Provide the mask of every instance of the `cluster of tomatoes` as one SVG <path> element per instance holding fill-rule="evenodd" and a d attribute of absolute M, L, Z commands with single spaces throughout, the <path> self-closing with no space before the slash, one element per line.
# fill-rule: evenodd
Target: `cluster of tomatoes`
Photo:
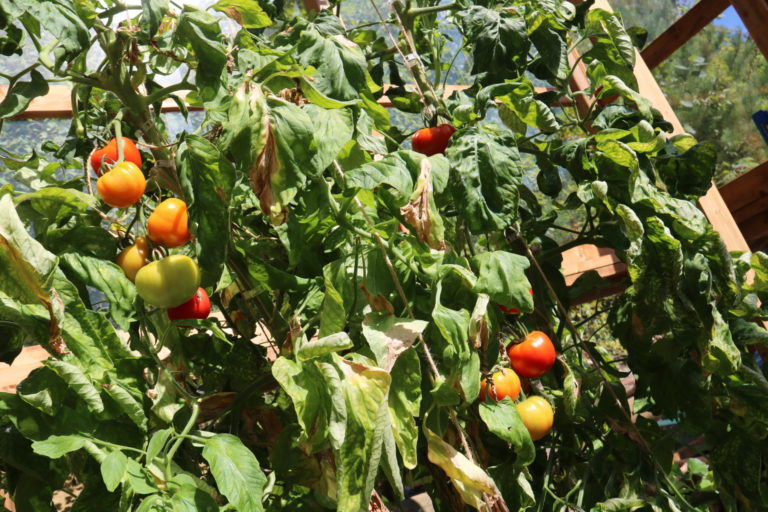
<path fill-rule="evenodd" d="M 556 358 L 555 348 L 550 339 L 544 332 L 534 331 L 527 335 L 523 342 L 511 345 L 506 349 L 512 368 L 504 368 L 493 374 L 490 385 L 484 378 L 481 383 L 480 400 L 485 402 L 487 395 L 498 402 L 508 396 L 513 401 L 519 397 L 523 383 L 520 377 L 527 379 L 538 378 L 551 368 Z M 554 417 L 553 409 L 547 400 L 540 396 L 530 396 L 516 404 L 516 408 L 531 437 L 535 441 L 544 437 L 552 429 Z M 455 130 L 453 126 L 445 123 L 437 126 L 420 129 L 412 136 L 412 150 L 430 156 L 444 153 Z M 505 314 L 520 314 L 520 309 L 498 305 Z M 533 294 L 533 290 L 529 288 L 529 293 Z"/>
<path fill-rule="evenodd" d="M 175 254 L 147 263 L 151 251 L 149 242 L 169 248 L 180 247 L 192 239 L 188 227 L 188 216 L 186 202 L 176 198 L 169 198 L 157 205 L 147 222 L 147 237 L 138 236 L 133 244 L 121 251 L 115 260 L 128 278 L 136 284 L 137 292 L 147 304 L 167 309 L 168 316 L 171 320 L 184 319 L 206 319 L 210 312 L 210 300 L 204 289 L 200 286 L 200 271 L 196 262 L 187 256 Z M 99 177 L 97 184 L 98 194 L 105 203 L 115 208 L 125 208 L 137 203 L 145 192 L 146 181 L 141 170 L 141 155 L 135 143 L 131 139 L 122 137 L 123 160 L 119 161 L 117 139 L 113 139 L 104 147 L 93 152 L 90 158 L 91 166 Z"/>
<path fill-rule="evenodd" d="M 512 369 L 504 368 L 493 374 L 489 384 L 484 378 L 481 383 L 480 401 L 485 401 L 488 396 L 497 401 L 503 400 L 507 396 L 513 401 L 517 399 L 520 394 L 523 384 L 521 377 L 525 379 L 538 378 L 551 368 L 556 358 L 555 348 L 550 339 L 546 334 L 540 331 L 533 331 L 527 335 L 522 342 L 511 344 L 507 349 L 507 353 Z M 532 439 L 536 441 L 545 436 L 552 428 L 554 417 L 553 409 L 547 400 L 540 396 L 530 396 L 516 404 L 517 410 Z"/>

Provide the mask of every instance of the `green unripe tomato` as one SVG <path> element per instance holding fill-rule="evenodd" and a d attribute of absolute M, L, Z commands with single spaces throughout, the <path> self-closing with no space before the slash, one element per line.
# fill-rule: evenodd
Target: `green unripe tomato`
<path fill-rule="evenodd" d="M 197 291 L 200 281 L 200 270 L 195 261 L 185 255 L 171 255 L 151 263 L 141 268 L 136 274 L 135 281 L 138 293 L 146 303 L 163 308 L 175 307 L 189 300 Z"/>

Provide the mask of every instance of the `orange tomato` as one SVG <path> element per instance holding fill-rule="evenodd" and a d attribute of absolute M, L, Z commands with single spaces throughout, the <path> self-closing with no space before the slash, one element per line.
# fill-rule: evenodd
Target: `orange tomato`
<path fill-rule="evenodd" d="M 515 405 L 520 416 L 533 441 L 541 439 L 550 431 L 553 425 L 554 413 L 552 408 L 548 401 L 540 396 L 532 396 Z"/>
<path fill-rule="evenodd" d="M 146 265 L 146 261 L 149 254 L 149 248 L 145 237 L 137 237 L 134 244 L 122 250 L 117 257 L 115 263 L 120 266 L 129 280 L 134 281 L 135 276 L 139 269 Z"/>
<path fill-rule="evenodd" d="M 170 248 L 181 246 L 190 240 L 191 235 L 188 229 L 188 216 L 186 203 L 180 199 L 174 198 L 170 198 L 160 203 L 148 219 L 147 228 L 149 237 L 153 242 L 164 245 Z"/>
<path fill-rule="evenodd" d="M 102 148 L 93 151 L 90 157 L 90 162 L 92 167 L 97 175 L 101 176 L 106 166 L 116 163 L 118 159 L 118 150 L 116 137 L 109 141 L 107 145 Z M 140 152 L 134 141 L 126 137 L 122 137 L 123 145 L 124 161 L 133 162 L 137 167 L 141 168 L 142 164 L 142 160 Z"/>
<path fill-rule="evenodd" d="M 146 185 L 146 180 L 141 170 L 134 163 L 125 161 L 116 165 L 109 171 L 101 176 L 97 181 L 97 190 L 99 195 L 106 204 L 116 208 L 125 208 L 132 205 L 138 201 L 144 193 Z"/>
<path fill-rule="evenodd" d="M 521 382 L 517 374 L 512 370 L 504 367 L 502 370 L 493 374 L 492 378 L 493 386 L 489 386 L 484 378 L 481 382 L 480 400 L 485 401 L 487 393 L 492 398 L 497 401 L 503 400 L 508 395 L 513 402 L 519 396 L 521 387 Z"/>

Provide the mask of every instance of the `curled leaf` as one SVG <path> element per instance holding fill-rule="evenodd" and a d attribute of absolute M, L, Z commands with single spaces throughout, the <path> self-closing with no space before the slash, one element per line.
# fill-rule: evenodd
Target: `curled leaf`
<path fill-rule="evenodd" d="M 445 250 L 446 246 L 444 239 L 444 227 L 438 211 L 434 203 L 433 190 L 431 179 L 431 166 L 428 159 L 424 158 L 421 162 L 421 172 L 417 182 L 416 188 L 412 195 L 408 204 L 399 210 L 409 224 L 415 228 L 420 241 L 427 244 L 432 248 L 438 250 Z"/>

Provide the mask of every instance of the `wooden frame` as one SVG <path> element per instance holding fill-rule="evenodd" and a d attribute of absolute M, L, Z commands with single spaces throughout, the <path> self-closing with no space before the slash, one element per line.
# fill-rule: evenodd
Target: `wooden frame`
<path fill-rule="evenodd" d="M 641 53 L 643 59 L 652 71 L 659 65 L 715 19 L 731 5 L 729 0 L 700 0 L 699 2 L 645 48 Z"/>

